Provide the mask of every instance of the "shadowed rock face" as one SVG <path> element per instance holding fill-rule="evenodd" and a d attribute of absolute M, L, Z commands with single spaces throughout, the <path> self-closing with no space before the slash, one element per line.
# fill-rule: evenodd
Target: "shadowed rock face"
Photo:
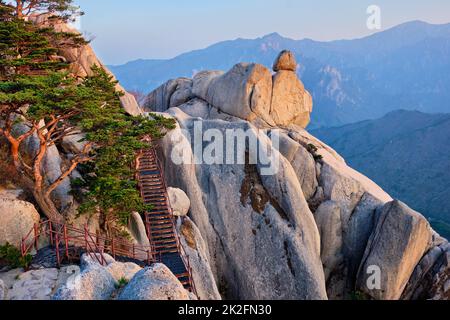
<path fill-rule="evenodd" d="M 269 69 L 260 64 L 248 63 L 239 63 L 226 73 L 218 71 L 203 71 L 194 76 L 193 80 L 182 78 L 171 80 L 161 86 L 149 94 L 144 105 L 147 111 L 157 111 L 162 112 L 173 107 L 179 107 L 196 99 L 200 99 L 220 112 L 228 115 L 249 121 L 259 127 L 273 127 L 294 124 L 304 128 L 309 124 L 312 110 L 312 97 L 305 89 L 295 72 L 297 64 L 293 52 L 283 51 L 277 59 L 274 65 L 274 69 L 277 73 L 273 76 Z"/>
<path fill-rule="evenodd" d="M 189 294 L 178 280 L 166 266 L 162 264 L 155 264 L 150 267 L 144 269 L 138 272 L 120 294 L 118 298 L 120 300 L 190 300 Z"/>
<path fill-rule="evenodd" d="M 450 114 L 428 114 L 415 111 L 399 110 L 388 114 L 382 118 L 352 124 L 336 128 L 326 128 L 312 131 L 312 134 L 331 146 L 341 154 L 352 167 L 374 180 L 385 190 L 428 218 L 433 228 L 445 238 L 450 239 L 450 208 L 448 204 L 448 196 L 450 192 L 450 143 Z"/>
<path fill-rule="evenodd" d="M 259 130 L 251 122 L 219 112 L 212 106 L 199 99 L 168 109 L 164 115 L 174 117 L 179 125 L 160 142 L 160 156 L 164 160 L 167 183 L 185 191 L 191 202 L 190 217 L 198 228 L 206 248 L 204 252 L 222 296 L 227 298 L 248 299 L 346 299 L 359 292 L 372 299 L 399 299 L 408 287 L 408 297 L 430 296 L 445 297 L 446 259 L 425 259 L 434 250 L 439 250 L 439 256 L 444 257 L 448 249 L 444 246 L 447 242 L 432 231 L 426 219 L 403 204 L 394 200 L 371 180 L 349 167 L 335 151 L 296 125 L 290 125 L 284 129 Z M 278 157 L 279 171 L 272 175 L 261 175 L 261 164 L 211 164 L 195 164 L 193 157 L 194 144 L 185 135 L 193 136 L 193 126 L 196 121 L 201 121 L 203 130 L 214 129 L 223 133 L 228 129 L 249 130 Z M 372 289 L 367 286 L 370 266 L 376 266 L 381 270 L 380 289 Z M 182 155 L 191 160 L 181 164 L 172 163 L 172 155 Z M 185 244 L 193 250 L 192 234 L 185 231 Z M 279 147 L 266 139 L 278 135 Z M 424 277 L 430 279 L 427 286 L 418 284 Z"/>
<path fill-rule="evenodd" d="M 8 243 L 17 247 L 20 247 L 22 240 L 29 232 L 33 228 L 34 224 L 39 222 L 39 214 L 31 203 L 24 201 L 18 199 L 18 195 L 15 192 L 6 190 L 0 190 L 0 245 L 4 245 Z"/>
<path fill-rule="evenodd" d="M 402 203 L 398 201 L 394 201 L 387 204 L 381 208 L 377 218 L 377 222 L 374 230 L 369 240 L 358 274 L 358 287 L 364 292 L 373 298 L 380 300 L 396 300 L 400 298 L 416 266 L 425 253 L 429 250 L 432 243 L 432 231 L 430 226 L 425 218 Z M 376 266 L 380 269 L 381 275 L 381 286 L 382 290 L 368 288 L 366 284 L 371 274 L 367 272 L 370 266 Z"/>

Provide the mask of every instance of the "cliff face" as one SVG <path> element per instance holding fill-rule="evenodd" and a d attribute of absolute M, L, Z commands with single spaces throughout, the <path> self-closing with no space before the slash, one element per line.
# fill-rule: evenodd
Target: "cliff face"
<path fill-rule="evenodd" d="M 90 45 L 84 45 L 77 48 L 64 49 L 59 53 L 65 60 L 71 64 L 70 72 L 82 78 L 92 75 L 92 66 L 96 65 L 104 69 L 113 76 L 114 76 L 102 62 L 98 58 Z M 76 29 L 74 29 L 67 24 L 54 19 L 48 19 L 48 15 L 36 15 L 29 18 L 32 22 L 40 26 L 46 27 L 51 26 L 58 32 L 79 33 Z M 142 112 L 134 96 L 129 93 L 117 82 L 116 90 L 123 93 L 121 98 L 121 103 L 126 112 L 132 115 L 140 115 Z"/>
<path fill-rule="evenodd" d="M 255 96 L 243 94 L 255 77 L 243 77 L 225 90 L 218 89 L 217 81 L 224 76 L 215 72 L 202 72 L 192 80 L 184 78 L 173 80 L 149 94 L 146 106 L 147 110 L 154 110 L 176 119 L 179 127 L 169 133 L 159 144 L 160 155 L 164 159 L 167 183 L 184 190 L 191 200 L 190 216 L 198 228 L 206 244 L 210 266 L 220 292 L 227 298 L 254 299 L 340 299 L 358 296 L 375 299 L 448 298 L 448 256 L 450 247 L 446 241 L 433 231 L 425 218 L 402 203 L 393 199 L 371 180 L 350 168 L 336 152 L 304 130 L 309 114 L 303 116 L 303 122 L 289 116 L 308 111 L 307 93 L 298 79 L 285 79 L 283 86 L 291 89 L 292 95 L 282 94 L 282 103 L 274 104 L 274 84 L 279 72 L 272 78 L 272 90 L 256 90 L 258 101 L 272 101 L 267 113 L 261 112 L 252 117 L 246 110 L 258 110 L 240 102 L 255 101 Z M 247 132 L 248 141 L 243 144 L 247 157 L 245 163 L 227 161 L 225 157 L 238 158 L 239 150 L 225 146 L 229 132 Z M 253 154 L 250 141 L 254 141 L 269 153 L 268 158 L 252 162 L 258 155 Z M 251 64 L 245 66 L 262 74 L 271 73 L 264 66 Z M 226 74 L 234 74 L 243 67 L 241 63 Z M 274 164 L 275 171 L 267 173 L 267 164 Z M 277 117 L 280 113 L 288 120 L 282 123 Z"/>
<path fill-rule="evenodd" d="M 352 167 L 370 177 L 391 194 L 395 197 L 401 199 L 430 219 L 432 226 L 444 237 L 450 240 L 450 208 L 447 203 L 450 192 L 450 136 L 450 114 L 428 114 L 415 111 L 400 110 L 388 114 L 382 118 L 375 120 L 370 120 L 336 128 L 325 128 L 312 131 L 314 135 L 331 146 L 341 154 Z"/>
<path fill-rule="evenodd" d="M 146 105 L 146 111 L 157 111 L 176 120 L 178 125 L 159 142 L 159 154 L 164 161 L 167 184 L 184 190 L 190 201 L 189 217 L 179 218 L 180 238 L 193 259 L 193 273 L 204 298 L 217 298 L 219 291 L 225 298 L 254 299 L 340 299 L 361 296 L 376 299 L 449 299 L 449 244 L 432 230 L 425 218 L 402 203 L 394 200 L 372 181 L 349 167 L 336 152 L 303 129 L 308 124 L 312 107 L 312 98 L 295 75 L 295 63 L 292 54 L 284 52 L 273 66 L 276 74 L 259 64 L 239 64 L 227 73 L 201 72 L 193 79 L 182 78 L 170 81 L 149 95 Z M 102 65 L 88 45 L 75 51 L 61 53 L 72 65 L 79 77 L 88 75 L 92 64 Z M 59 168 L 67 153 L 55 148 L 55 153 L 48 155 L 48 168 L 44 168 L 46 175 Z M 125 110 L 132 114 L 142 113 L 133 97 L 125 95 L 122 99 Z M 228 149 L 219 141 L 231 133 L 232 139 L 239 138 L 242 131 L 246 134 L 242 143 Z M 255 157 L 253 141 L 264 150 L 262 158 Z M 68 200 L 70 190 L 62 190 L 61 200 Z M 78 146 L 68 141 L 67 149 Z M 32 155 L 32 137 L 29 148 Z M 241 154 L 244 161 L 237 160 Z"/>

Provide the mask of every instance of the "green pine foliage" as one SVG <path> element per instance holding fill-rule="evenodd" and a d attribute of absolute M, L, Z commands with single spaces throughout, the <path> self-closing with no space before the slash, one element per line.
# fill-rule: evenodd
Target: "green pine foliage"
<path fill-rule="evenodd" d="M 28 254 L 22 257 L 20 250 L 8 243 L 4 244 L 6 245 L 0 245 L 0 260 L 4 260 L 5 264 L 13 268 L 27 268 L 30 264 L 32 260 L 32 256 Z"/>
<path fill-rule="evenodd" d="M 79 79 L 68 72 L 69 65 L 62 60 L 54 58 L 62 47 L 75 47 L 87 43 L 78 35 L 56 32 L 50 28 L 40 28 L 17 17 L 11 7 L 5 6 L 0 3 L 0 135 L 11 135 L 8 140 L 11 144 L 21 141 L 21 137 L 13 136 L 11 118 L 16 124 L 19 120 L 30 128 L 30 133 L 45 130 L 53 132 L 40 138 L 42 144 L 59 146 L 61 139 L 81 129 L 86 135 L 86 143 L 92 146 L 81 155 L 74 155 L 72 161 L 83 175 L 83 179 L 75 181 L 76 195 L 81 204 L 79 214 L 94 214 L 100 212 L 104 220 L 124 225 L 132 211 L 142 212 L 147 209 L 143 204 L 138 191 L 133 164 L 138 151 L 149 146 L 142 138 L 151 137 L 158 140 L 167 129 L 174 128 L 174 120 L 154 115 L 150 118 L 134 117 L 126 114 L 120 104 L 121 93 L 115 90 L 116 82 L 103 68 L 92 66 L 93 75 L 84 79 Z M 35 177 L 40 174 L 40 163 L 36 163 L 37 159 L 27 161 L 20 157 L 14 163 L 18 174 L 33 182 L 30 187 L 37 203 L 49 218 L 62 216 L 63 213 L 54 213 L 55 206 L 48 203 L 52 200 L 44 191 L 52 190 L 51 186 L 39 184 Z M 37 127 L 41 120 L 54 125 L 45 127 Z M 49 3 L 59 3 L 59 1 L 45 1 Z"/>
<path fill-rule="evenodd" d="M 57 16 L 58 18 L 66 20 L 73 19 L 74 16 L 83 14 L 79 9 L 79 7 L 73 4 L 73 0 L 24 0 L 4 1 L 0 1 L 0 5 L 7 6 L 11 8 L 14 15 L 19 18 L 23 18 L 35 14 L 51 14 Z"/>
<path fill-rule="evenodd" d="M 154 139 L 162 138 L 164 130 L 174 128 L 174 120 L 152 115 L 152 119 L 128 116 L 120 106 L 119 99 L 120 93 L 116 92 L 114 87 L 116 83 L 104 70 L 98 67 L 93 67 L 94 76 L 86 79 L 82 86 L 94 93 L 90 99 L 92 105 L 88 112 L 81 117 L 78 123 L 86 134 L 86 139 L 99 147 L 94 150 L 96 160 L 83 166 L 84 176 L 84 182 L 77 181 L 78 186 L 89 190 L 84 196 L 83 204 L 80 209 L 80 213 L 94 213 L 99 209 L 109 221 L 111 217 L 120 224 L 126 224 L 131 211 L 141 212 L 149 208 L 144 205 L 137 189 L 137 182 L 135 178 L 135 170 L 132 165 L 139 150 L 148 148 L 149 144 L 141 139 L 149 135 Z M 113 213 L 112 217 L 109 212 Z"/>

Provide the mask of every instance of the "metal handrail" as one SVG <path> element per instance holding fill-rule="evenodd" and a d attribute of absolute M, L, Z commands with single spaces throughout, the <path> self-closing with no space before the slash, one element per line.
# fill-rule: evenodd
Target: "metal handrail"
<path fill-rule="evenodd" d="M 61 224 L 55 223 L 49 220 L 46 220 L 34 225 L 32 230 L 26 236 L 22 238 L 21 245 L 21 253 L 23 257 L 30 253 L 32 246 L 38 251 L 38 238 L 44 234 L 49 236 L 51 245 L 56 247 L 56 252 L 59 265 L 61 261 L 59 256 L 61 239 L 64 243 L 64 250 L 67 257 L 69 257 L 69 246 L 72 245 L 76 248 L 80 248 L 84 249 L 90 254 L 93 252 L 100 254 L 99 263 L 104 264 L 106 260 L 102 253 L 106 252 L 143 261 L 144 260 L 149 264 L 156 261 L 155 257 L 156 253 L 151 246 L 134 245 L 124 241 L 120 241 L 114 238 L 103 237 L 94 235 L 87 230 L 87 227 L 81 229 L 65 224 Z M 94 236 L 97 241 L 102 241 L 104 245 L 98 245 L 94 239 Z M 143 260 L 139 259 L 139 257 L 146 257 Z M 107 244 L 112 242 L 112 246 Z M 32 243 L 27 245 L 28 241 Z"/>
<path fill-rule="evenodd" d="M 167 208 L 172 219 L 172 230 L 175 236 L 176 246 L 186 270 L 189 275 L 189 284 L 192 291 L 196 294 L 196 290 L 192 275 L 192 269 L 190 265 L 189 257 L 181 244 L 180 238 L 176 228 L 174 220 L 175 218 L 169 196 L 167 191 L 167 187 L 166 182 L 164 178 L 164 170 L 153 146 L 150 146 L 150 148 L 146 150 L 140 150 L 136 162 L 136 170 L 138 173 L 140 164 L 140 160 L 146 153 L 150 155 L 154 159 L 156 166 L 159 171 L 161 177 L 161 181 L 164 192 L 165 198 L 165 204 Z M 140 189 L 141 197 L 145 199 L 141 182 L 140 179 L 138 184 Z M 147 232 L 149 236 L 149 240 L 152 242 L 150 235 L 150 230 L 148 230 L 148 224 L 147 227 Z M 161 260 L 162 251 L 160 251 L 160 262 Z"/>

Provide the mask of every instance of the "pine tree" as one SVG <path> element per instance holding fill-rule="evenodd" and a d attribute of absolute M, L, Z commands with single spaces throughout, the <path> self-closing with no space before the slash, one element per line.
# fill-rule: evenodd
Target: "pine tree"
<path fill-rule="evenodd" d="M 53 14 L 57 16 L 61 19 L 67 20 L 71 18 L 77 14 L 82 14 L 77 6 L 73 5 L 73 0 L 16 0 L 12 1 L 1 1 L 0 4 L 6 5 L 12 8 L 14 13 L 16 17 L 22 19 L 31 15 L 36 14 Z"/>
<path fill-rule="evenodd" d="M 80 81 L 68 72 L 68 63 L 55 57 L 61 46 L 78 46 L 86 43 L 79 35 L 55 32 L 52 28 L 40 28 L 14 14 L 14 8 L 0 5 L 0 132 L 9 142 L 11 160 L 18 175 L 22 176 L 25 187 L 30 190 L 43 213 L 50 219 L 57 222 L 64 222 L 64 213 L 58 211 L 51 197 L 52 192 L 80 165 L 84 163 L 85 173 L 84 188 L 89 192 L 81 195 L 82 212 L 88 213 L 100 210 L 106 216 L 118 222 L 124 222 L 131 211 L 140 211 L 142 207 L 132 169 L 130 167 L 137 150 L 146 146 L 140 139 L 148 135 L 160 137 L 162 129 L 173 127 L 173 122 L 162 118 L 146 119 L 127 115 L 120 106 L 120 93 L 115 90 L 115 81 L 100 67 L 93 66 L 94 75 Z M 58 179 L 51 183 L 46 183 L 42 173 L 42 162 L 49 148 L 54 145 L 58 146 L 63 138 L 71 135 L 80 130 L 86 132 L 86 141 L 84 149 L 70 159 L 70 163 Z M 21 144 L 32 135 L 39 140 L 39 148 L 36 155 L 31 159 L 23 156 L 20 151 Z M 18 135 L 14 129 L 19 122 L 28 130 Z"/>

